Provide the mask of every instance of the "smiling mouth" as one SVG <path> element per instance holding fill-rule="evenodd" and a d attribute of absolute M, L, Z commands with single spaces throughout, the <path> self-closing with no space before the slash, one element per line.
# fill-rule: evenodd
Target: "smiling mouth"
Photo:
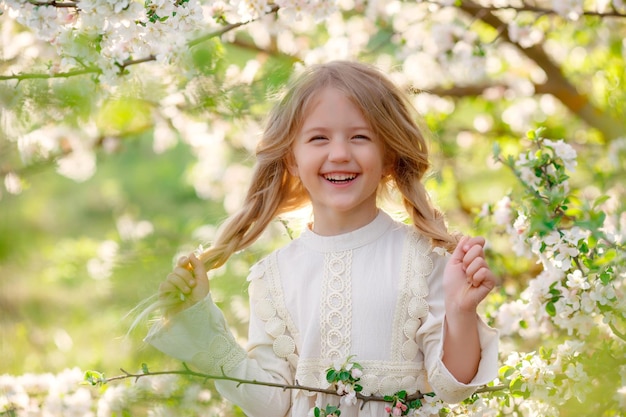
<path fill-rule="evenodd" d="M 322 176 L 328 181 L 336 184 L 347 183 L 353 180 L 357 177 L 357 174 L 330 174 Z"/>

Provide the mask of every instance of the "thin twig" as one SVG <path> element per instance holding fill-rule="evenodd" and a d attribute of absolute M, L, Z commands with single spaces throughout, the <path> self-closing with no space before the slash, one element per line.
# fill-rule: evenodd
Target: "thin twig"
<path fill-rule="evenodd" d="M 227 376 L 222 369 L 222 375 L 214 375 L 197 372 L 192 370 L 183 362 L 184 369 L 180 370 L 160 371 L 150 371 L 146 370 L 141 373 L 132 373 L 120 368 L 124 374 L 112 377 L 105 378 L 97 382 L 104 383 L 132 378 L 136 381 L 142 377 L 164 375 L 181 375 L 200 378 L 207 380 L 220 380 L 233 382 L 239 385 L 257 385 L 278 388 L 285 390 L 300 390 L 332 395 L 338 395 L 336 391 L 331 389 L 318 388 L 300 385 L 296 382 L 295 384 L 284 384 L 272 382 L 266 382 L 254 380 L 249 380 Z M 366 402 L 372 401 L 383 402 L 388 402 L 384 396 L 370 395 L 368 396 L 357 393 L 356 398 Z M 507 385 L 499 385 L 495 386 L 484 386 L 477 389 L 475 393 L 482 393 L 498 391 L 506 389 Z M 423 398 L 424 394 L 417 392 L 407 397 L 406 400 L 411 401 Z"/>
<path fill-rule="evenodd" d="M 59 2 L 54 0 L 46 1 L 41 1 L 29 0 L 28 3 L 32 4 L 32 5 L 41 7 L 50 6 L 58 8 L 78 8 L 78 2 L 69 1 L 65 1 Z"/>
<path fill-rule="evenodd" d="M 529 12 L 550 15 L 558 15 L 559 13 L 553 9 L 542 7 L 529 5 L 525 3 L 523 6 L 515 6 L 509 5 L 495 6 L 472 4 L 467 5 L 463 1 L 461 6 L 475 11 L 494 12 L 505 10 L 510 10 L 520 12 Z M 46 1 L 28 0 L 29 3 L 36 6 L 45 6 L 61 8 L 79 8 L 79 2 L 71 1 L 62 1 L 50 0 Z M 589 10 L 583 10 L 581 14 L 585 16 L 606 17 L 617 17 L 622 18 L 626 17 L 626 12 L 620 12 L 612 5 L 611 10 L 602 12 Z M 446 6 L 435 0 L 428 0 L 427 3 L 443 7 L 459 7 L 455 5 Z M 275 4 L 273 7 L 278 8 Z"/>
<path fill-rule="evenodd" d="M 520 12 L 529 12 L 547 15 L 560 15 L 556 10 L 548 8 L 528 5 L 518 6 L 507 5 L 497 6 L 482 5 L 474 3 L 467 4 L 467 1 L 462 1 L 460 6 L 467 10 L 471 10 L 477 12 L 483 11 L 488 12 L 494 12 L 506 10 Z M 626 12 L 620 12 L 613 8 L 612 11 L 602 12 L 587 10 L 582 11 L 581 15 L 597 17 L 617 17 L 622 18 L 626 17 Z M 443 6 L 440 2 L 431 0 L 427 3 L 435 4 L 444 7 L 460 7 L 455 5 L 449 6 Z"/>
<path fill-rule="evenodd" d="M 74 70 L 66 72 L 52 73 L 29 73 L 6 75 L 0 75 L 0 81 L 11 80 L 44 79 L 66 78 L 86 74 L 102 74 L 102 69 L 95 67 L 87 67 L 80 70 Z M 244 22 L 233 23 L 195 39 L 191 40 L 186 44 L 190 47 L 195 46 L 212 38 L 218 37 L 228 32 L 245 25 L 254 22 L 262 17 Z M 156 56 L 150 55 L 142 58 L 131 59 L 126 60 L 118 64 L 122 72 L 129 66 L 135 65 L 156 60 Z M 51 6 L 60 4 L 53 1 L 51 2 L 36 2 L 40 6 Z M 268 15 L 278 12 L 279 7 L 275 5 L 265 14 Z M 73 7 L 68 5 L 62 7 Z M 71 4 L 69 3 L 61 3 L 64 4 Z"/>
<path fill-rule="evenodd" d="M 100 68 L 94 67 L 89 67 L 79 70 L 72 70 L 67 72 L 51 73 L 26 73 L 7 75 L 0 75 L 0 81 L 8 80 L 12 80 L 14 79 L 19 81 L 33 79 L 43 79 L 66 78 L 88 74 L 98 74 L 102 72 Z"/>
<path fill-rule="evenodd" d="M 608 324 L 610 328 L 615 335 L 616 336 L 621 339 L 621 340 L 626 342 L 626 333 L 623 333 L 616 328 L 614 324 L 609 322 Z"/>

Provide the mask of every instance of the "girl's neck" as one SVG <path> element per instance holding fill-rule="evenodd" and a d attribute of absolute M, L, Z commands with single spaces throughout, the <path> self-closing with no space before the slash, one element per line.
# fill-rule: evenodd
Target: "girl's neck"
<path fill-rule="evenodd" d="M 372 222 L 378 216 L 378 208 L 376 208 L 366 216 L 360 216 L 356 217 L 350 214 L 349 213 L 343 216 L 339 216 L 335 213 L 331 216 L 327 216 L 322 213 L 314 213 L 314 221 L 308 227 L 315 233 L 322 236 L 333 236 L 348 233 L 361 228 Z"/>

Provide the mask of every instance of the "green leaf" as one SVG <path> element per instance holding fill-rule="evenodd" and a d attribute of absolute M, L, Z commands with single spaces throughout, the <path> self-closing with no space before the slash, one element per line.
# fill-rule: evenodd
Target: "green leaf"
<path fill-rule="evenodd" d="M 417 409 L 422 407 L 422 404 L 421 400 L 417 399 L 412 401 L 409 403 L 409 408 L 412 409 Z"/>
<path fill-rule="evenodd" d="M 337 406 L 333 406 L 329 404 L 326 407 L 325 411 L 325 415 L 329 415 L 333 414 L 336 416 L 340 416 L 341 412 L 339 408 Z"/>
<path fill-rule="evenodd" d="M 326 375 L 326 378 L 328 382 L 335 382 L 338 380 L 337 377 L 338 374 L 333 368 L 329 369 Z"/>
<path fill-rule="evenodd" d="M 541 358 L 546 360 L 550 358 L 552 356 L 553 350 L 551 349 L 547 349 L 543 346 L 541 346 L 539 350 L 539 353 Z"/>
<path fill-rule="evenodd" d="M 103 373 L 91 370 L 87 370 L 89 371 L 86 371 L 84 376 L 84 380 L 93 386 L 100 385 L 106 383 L 106 381 Z"/>
<path fill-rule="evenodd" d="M 520 377 L 518 377 L 511 381 L 512 382 L 508 385 L 510 390 L 513 395 L 524 395 L 524 391 L 522 391 L 522 390 L 524 383 L 523 379 Z"/>
<path fill-rule="evenodd" d="M 548 315 L 552 317 L 556 316 L 556 308 L 554 304 L 555 303 L 551 301 L 547 303 L 545 308 Z"/>
<path fill-rule="evenodd" d="M 611 282 L 612 278 L 612 270 L 611 268 L 607 268 L 609 269 L 603 271 L 599 274 L 599 278 L 604 285 L 608 285 Z"/>
<path fill-rule="evenodd" d="M 597 207 L 610 199 L 610 196 L 606 195 L 602 195 L 595 200 L 593 204 L 593 208 L 597 208 Z"/>
<path fill-rule="evenodd" d="M 612 248 L 607 250 L 595 261 L 596 265 L 605 265 L 609 263 L 614 260 L 617 256 L 618 254 L 616 250 L 617 249 Z"/>
<path fill-rule="evenodd" d="M 502 378 L 507 379 L 516 372 L 515 368 L 507 365 L 500 368 L 499 373 L 502 377 Z"/>
<path fill-rule="evenodd" d="M 203 74 L 210 75 L 214 73 L 216 69 L 216 63 L 220 55 L 219 48 L 213 41 L 210 40 L 194 46 L 191 50 L 191 56 L 194 67 Z"/>
<path fill-rule="evenodd" d="M 96 117 L 96 123 L 98 127 L 104 134 L 113 136 L 143 132 L 153 125 L 152 117 L 152 109 L 150 104 L 146 101 L 129 97 L 107 100 L 101 107 Z"/>

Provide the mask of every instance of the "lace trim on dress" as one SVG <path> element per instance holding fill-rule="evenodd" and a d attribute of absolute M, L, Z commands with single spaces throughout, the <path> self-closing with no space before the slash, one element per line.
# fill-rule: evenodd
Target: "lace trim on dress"
<path fill-rule="evenodd" d="M 254 265 L 254 274 L 250 279 L 250 293 L 254 302 L 254 312 L 259 319 L 265 322 L 265 332 L 274 339 L 273 350 L 276 355 L 287 360 L 293 369 L 297 368 L 298 358 L 295 340 L 299 334 L 284 303 L 284 298 L 278 275 L 278 271 L 276 253 L 273 253 L 264 263 L 267 269 L 260 270 L 261 264 Z"/>
<path fill-rule="evenodd" d="M 457 403 L 471 396 L 476 391 L 476 386 L 470 385 L 462 385 L 450 374 L 443 371 L 437 366 L 433 366 L 433 368 L 430 372 L 430 380 L 433 386 L 437 387 L 437 393 L 439 397 L 450 403 Z"/>
<path fill-rule="evenodd" d="M 419 348 L 416 339 L 418 330 L 422 324 L 423 318 L 428 315 L 429 307 L 426 298 L 429 292 L 427 278 L 433 269 L 433 261 L 428 255 L 431 247 L 429 242 L 414 230 L 408 231 L 403 249 L 402 263 L 400 272 L 401 282 L 398 303 L 395 313 L 392 334 L 392 361 L 412 361 L 418 356 Z"/>
<path fill-rule="evenodd" d="M 217 335 L 210 341 L 208 350 L 199 352 L 194 355 L 191 362 L 202 369 L 206 369 L 210 373 L 217 375 L 228 374 L 246 358 L 246 354 L 236 342 L 222 335 Z"/>
<path fill-rule="evenodd" d="M 350 354 L 351 346 L 351 333 L 352 311 L 351 299 L 352 295 L 351 271 L 352 261 L 352 250 L 340 252 L 329 252 L 324 255 L 324 275 L 321 287 L 320 310 L 321 356 L 333 360 L 345 358 Z"/>
<path fill-rule="evenodd" d="M 191 361 L 194 365 L 207 372 L 217 375 L 230 372 L 246 358 L 246 352 L 237 342 L 230 332 L 225 332 L 221 334 L 214 334 L 203 347 L 192 356 Z M 180 327 L 185 329 L 189 332 L 195 333 L 194 329 L 194 325 L 202 325 L 206 322 L 207 312 L 206 304 L 201 304 L 196 308 L 192 308 L 187 311 L 188 316 L 185 319 L 185 325 Z M 202 330 L 198 329 L 196 334 L 202 334 Z M 183 336 L 180 340 L 187 340 Z M 212 314 L 210 310 L 207 314 Z"/>
<path fill-rule="evenodd" d="M 413 362 L 359 361 L 363 368 L 363 374 L 359 382 L 363 389 L 360 394 L 367 395 L 392 395 L 401 390 L 406 390 L 409 395 L 418 391 L 425 393 L 432 391 L 427 381 L 427 375 L 422 362 Z M 327 360 L 317 358 L 313 359 L 302 358 L 299 363 L 295 379 L 297 383 L 303 386 L 325 389 L 330 385 L 326 379 L 326 371 L 330 365 Z M 305 393 L 305 395 L 315 395 L 315 393 Z"/>

